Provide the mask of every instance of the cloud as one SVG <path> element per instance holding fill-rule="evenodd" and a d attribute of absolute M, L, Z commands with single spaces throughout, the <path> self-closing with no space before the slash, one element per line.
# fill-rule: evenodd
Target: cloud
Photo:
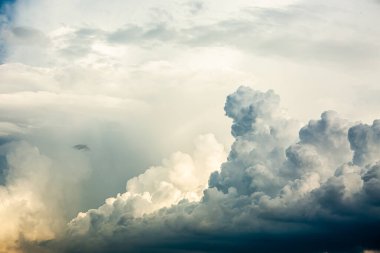
<path fill-rule="evenodd" d="M 378 144 L 380 140 L 380 120 L 375 120 L 372 125 L 362 124 L 357 125 L 349 130 L 348 137 L 350 141 L 351 148 L 354 152 L 354 156 L 353 160 L 354 164 L 363 165 L 371 163 L 376 162 L 380 153 L 379 145 Z"/>
<path fill-rule="evenodd" d="M 57 212 L 52 202 L 47 201 L 49 193 L 45 190 L 50 187 L 49 180 L 51 180 L 51 163 L 48 158 L 40 154 L 37 149 L 24 142 L 16 143 L 1 145 L 2 167 L 6 166 L 7 171 L 4 184 L 0 186 L 0 199 L 1 201 L 0 214 L 2 218 L 2 225 L 0 231 L 0 252 L 20 252 L 18 240 L 34 241 L 52 239 L 59 227 L 63 225 L 61 219 L 56 216 Z M 55 192 L 57 189 L 50 189 L 49 192 Z"/>
<path fill-rule="evenodd" d="M 200 1 L 189 1 L 188 3 L 190 11 L 191 14 L 196 15 L 204 9 L 204 3 Z"/>
<path fill-rule="evenodd" d="M 179 152 L 172 154 L 169 159 L 163 161 L 163 166 L 152 167 L 137 177 L 128 180 L 125 193 L 121 194 L 114 198 L 107 199 L 105 204 L 98 209 L 91 210 L 86 213 L 80 213 L 70 224 L 74 233 L 92 233 L 93 229 L 92 224 L 92 217 L 98 217 L 102 219 L 98 221 L 98 228 L 103 230 L 103 225 L 110 227 L 108 223 L 118 223 L 122 219 L 129 219 L 138 218 L 151 213 L 165 207 L 169 207 L 176 204 L 183 199 L 190 201 L 199 201 L 203 195 L 203 191 L 207 186 L 208 178 L 211 172 L 218 170 L 225 157 L 224 147 L 216 141 L 214 136 L 210 134 L 201 136 L 195 141 L 195 149 L 192 156 Z M 112 224 L 109 231 L 104 230 L 105 233 L 112 232 Z"/>
<path fill-rule="evenodd" d="M 74 206 L 79 199 L 81 186 L 77 183 L 82 180 L 88 167 L 83 157 L 73 154 L 64 158 L 66 162 L 62 163 L 59 158 L 46 156 L 36 147 L 24 140 L 20 140 L 20 136 L 8 135 L 0 138 L 0 215 L 1 219 L 0 238 L 0 252 L 46 252 L 36 242 L 54 239 L 65 227 L 66 220 L 72 215 L 73 208 L 68 206 L 71 202 Z"/>
<path fill-rule="evenodd" d="M 176 153 L 164 167 L 153 167 L 140 176 L 127 182 L 127 192 L 107 200 L 102 207 L 79 214 L 69 225 L 68 235 L 52 248 L 64 246 L 64 252 L 123 252 L 127 250 L 145 252 L 259 252 L 358 252 L 370 248 L 379 248 L 377 227 L 380 223 L 379 209 L 380 183 L 380 158 L 377 152 L 380 143 L 376 141 L 377 120 L 371 126 L 352 123 L 339 117 L 337 113 L 330 111 L 324 112 L 319 120 L 312 120 L 297 133 L 298 123 L 284 115 L 279 106 L 279 98 L 273 91 L 261 92 L 245 87 L 241 87 L 227 98 L 225 106 L 226 115 L 233 119 L 232 134 L 235 139 L 226 162 L 222 163 L 221 170 L 211 173 L 214 168 L 196 172 L 189 157 Z M 184 193 L 198 182 L 196 178 L 210 174 L 209 187 L 195 199 Z M 203 150 L 215 157 L 212 149 L 202 144 Z M 357 154 L 370 159 L 359 159 Z"/>
<path fill-rule="evenodd" d="M 212 23 L 197 23 L 191 26 L 174 26 L 169 22 L 156 22 L 146 25 L 138 25 L 134 24 L 109 33 L 108 38 L 110 42 L 127 44 L 142 43 L 149 46 L 169 43 L 186 47 L 202 47 L 217 46 L 234 47 L 254 55 L 262 55 L 274 57 L 295 58 L 301 61 L 315 61 L 350 64 L 370 62 L 378 58 L 378 53 L 379 44 L 374 42 L 374 38 L 378 38 L 380 34 L 375 31 L 358 40 L 355 35 L 362 27 L 368 25 L 363 23 L 352 25 L 347 20 L 359 15 L 348 8 L 341 10 L 342 17 L 338 17 L 335 4 L 320 3 L 313 1 L 307 3 L 301 2 L 291 4 L 283 8 L 259 8 L 255 6 L 247 6 L 238 18 L 217 20 Z M 332 24 L 326 29 L 325 18 Z M 307 30 L 312 30 L 313 36 L 308 36 Z M 305 30 L 305 33 L 300 33 L 299 30 Z M 352 7 L 357 3 L 349 3 Z M 367 15 L 377 15 L 371 12 Z M 195 1 L 192 6 L 197 6 Z M 362 6 L 355 6 L 361 9 Z"/>
<path fill-rule="evenodd" d="M 175 4 L 166 2 L 160 6 L 148 1 L 141 3 L 140 9 L 131 1 L 124 2 L 116 1 L 111 5 L 105 5 L 100 2 L 93 3 L 92 11 L 87 11 L 85 17 L 78 17 L 78 10 L 84 8 L 86 1 L 76 7 L 73 1 L 62 5 L 62 13 L 55 13 L 59 17 L 52 18 L 49 26 L 35 17 L 32 23 L 42 31 L 28 26 L 27 22 L 39 6 L 55 12 L 55 1 L 48 2 L 40 0 L 34 6 L 26 5 L 23 0 L 15 4 L 25 16 L 16 15 L 15 27 L 11 29 L 8 36 L 3 36 L 13 48 L 8 53 L 9 60 L 27 60 L 26 55 L 46 54 L 44 50 L 34 53 L 21 47 L 15 47 L 19 43 L 33 47 L 33 51 L 39 50 L 35 46 L 44 47 L 50 40 L 52 51 L 57 50 L 69 60 L 87 57 L 93 53 L 96 42 L 142 47 L 157 48 L 167 45 L 189 48 L 198 47 L 232 47 L 256 56 L 279 57 L 304 61 L 331 63 L 351 67 L 357 64 L 368 64 L 378 60 L 378 31 L 363 32 L 376 18 L 376 4 L 371 2 L 361 3 L 350 1 L 343 6 L 338 3 L 314 1 L 307 2 L 297 1 L 286 1 L 267 4 L 261 1 L 241 1 L 233 6 L 227 2 L 219 5 L 212 3 L 202 3 L 195 1 L 181 1 Z M 136 14 L 126 17 L 118 13 L 124 9 L 134 9 Z M 368 18 L 355 22 L 351 21 L 361 17 L 360 11 L 365 11 Z M 66 33 L 60 35 L 51 41 L 51 37 L 66 29 Z M 62 48 L 55 48 L 57 44 L 57 39 L 64 44 Z M 112 9 L 113 13 L 112 17 L 104 18 Z M 195 13 L 202 14 L 197 19 L 193 18 Z M 56 22 L 60 19 L 65 20 L 64 24 Z M 63 13 L 67 13 L 66 17 L 60 17 Z M 100 19 L 108 21 L 101 24 Z M 52 64 L 46 60 L 43 64 Z"/>
<path fill-rule="evenodd" d="M 90 151 L 90 148 L 85 144 L 77 144 L 73 146 L 74 149 L 86 151 Z"/>
<path fill-rule="evenodd" d="M 20 160 L 32 150 L 39 150 L 28 166 L 27 184 L 19 196 L 32 195 L 30 200 L 52 211 L 44 215 L 37 209 L 14 212 L 15 227 L 20 217 L 28 217 L 35 211 L 34 220 L 51 218 L 65 224 L 79 213 L 91 209 L 92 234 L 72 239 L 80 249 L 88 244 L 91 249 L 90 237 L 104 246 L 99 249 L 124 247 L 125 240 L 131 249 L 143 248 L 150 253 L 157 244 L 164 250 L 180 251 L 187 247 L 194 251 L 211 250 L 230 251 L 239 241 L 249 249 L 251 239 L 263 252 L 279 223 L 283 228 L 276 238 L 285 242 L 299 237 L 302 230 L 304 244 L 297 249 L 306 251 L 311 231 L 316 234 L 316 242 L 347 236 L 354 247 L 360 239 L 363 245 L 370 245 L 373 240 L 365 233 L 357 235 L 349 234 L 352 223 L 332 236 L 331 217 L 341 217 L 340 211 L 345 208 L 348 214 L 357 217 L 359 230 L 372 230 L 372 225 L 361 224 L 364 216 L 373 221 L 375 211 L 366 205 L 377 206 L 378 180 L 376 165 L 378 154 L 376 125 L 368 120 L 379 115 L 378 65 L 379 32 L 373 24 L 378 23 L 378 6 L 369 1 L 265 1 L 261 0 L 179 1 L 100 1 L 18 0 L 0 11 L 0 77 L 0 141 L 3 151 L 0 155 L 0 184 L 6 193 L 22 175 L 10 180 L 17 168 L 9 163 L 10 154 L 21 142 L 30 147 L 19 154 Z M 181 179 L 182 169 L 171 177 L 161 178 L 157 170 L 172 171 L 178 162 L 193 169 L 195 156 L 190 155 L 191 142 L 198 134 L 212 132 L 226 146 L 235 140 L 228 159 L 219 172 L 193 170 L 189 182 Z M 12 239 L 8 242 L 27 252 L 39 252 L 58 241 L 46 241 L 52 236 L 42 236 L 35 240 L 29 236 L 14 236 L 11 228 Z M 228 98 L 225 110 L 228 117 L 223 117 L 223 99 L 241 83 L 252 83 L 256 89 L 273 89 L 281 95 L 283 105 L 292 117 L 288 117 L 279 106 L 279 97 L 273 92 L 253 92 L 248 88 L 242 88 Z M 359 124 L 343 120 L 336 114 L 330 111 L 301 128 L 299 123 L 290 118 L 297 117 L 303 122 L 318 115 L 325 108 L 338 111 L 353 121 L 360 119 L 367 123 L 353 130 Z M 95 209 L 116 192 L 121 192 L 110 211 L 110 217 Z M 141 206 L 138 218 L 119 217 L 136 202 Z M 137 181 L 127 191 L 136 193 L 136 198 L 125 196 L 125 181 L 132 178 Z M 208 181 L 210 188 L 203 192 L 187 186 Z M 168 161 L 145 175 L 143 169 L 159 162 L 164 156 Z M 79 152 L 71 147 L 76 143 L 88 145 L 92 152 Z M 43 173 L 48 182 L 32 178 L 33 171 Z M 295 231 L 285 239 L 283 231 L 290 227 Z M 19 199 L 12 194 L 5 194 L 1 200 Z M 96 234 L 95 227 L 116 236 Z M 146 196 L 159 196 L 145 206 Z M 38 162 L 40 156 L 49 161 L 49 166 Z M 41 184 L 51 195 L 37 189 Z M 233 123 L 231 136 L 228 128 L 230 119 Z M 181 154 L 169 155 L 176 150 L 184 150 Z M 149 245 L 144 245 L 140 236 L 144 236 Z M 36 231 L 32 225 L 25 231 Z M 315 232 L 317 220 L 321 224 Z M 213 145 L 203 144 L 212 150 Z M 335 243 L 338 249 L 344 244 Z M 52 234 L 62 230 L 63 225 Z"/>

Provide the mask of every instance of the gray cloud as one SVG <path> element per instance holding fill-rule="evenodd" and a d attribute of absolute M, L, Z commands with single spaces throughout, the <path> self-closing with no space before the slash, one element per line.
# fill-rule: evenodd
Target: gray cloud
<path fill-rule="evenodd" d="M 116 43 L 136 43 L 140 44 L 165 43 L 171 43 L 186 46 L 231 46 L 256 55 L 278 56 L 288 58 L 295 58 L 299 60 L 328 62 L 350 64 L 369 62 L 378 59 L 379 43 L 376 42 L 380 35 L 376 30 L 364 35 L 360 32 L 368 26 L 364 22 L 353 25 L 347 22 L 347 19 L 359 17 L 361 13 L 350 10 L 357 6 L 353 3 L 349 3 L 350 8 L 341 10 L 337 9 L 334 3 L 321 3 L 313 1 L 307 3 L 303 2 L 291 5 L 285 8 L 254 8 L 245 10 L 240 18 L 222 20 L 211 24 L 195 25 L 188 27 L 173 27 L 170 23 L 166 22 L 148 26 L 131 25 L 108 34 L 108 41 Z M 338 13 L 342 14 L 342 18 L 336 18 Z M 198 6 L 195 3 L 191 5 Z M 369 15 L 373 15 L 372 11 Z"/>
<path fill-rule="evenodd" d="M 75 149 L 85 151 L 90 151 L 90 148 L 85 144 L 77 144 L 72 147 Z"/>
<path fill-rule="evenodd" d="M 26 252 L 36 252 L 63 247 L 62 251 L 140 251 L 151 252 L 210 251 L 249 252 L 255 249 L 260 252 L 289 251 L 295 252 L 320 251 L 361 251 L 363 247 L 376 248 L 378 234 L 375 229 L 378 223 L 379 186 L 377 123 L 361 125 L 341 119 L 335 112 L 326 112 L 300 129 L 299 123 L 284 115 L 279 105 L 279 97 L 272 91 L 261 93 L 243 87 L 228 97 L 225 110 L 233 125 L 231 131 L 235 140 L 227 161 L 221 166 L 214 166 L 218 145 L 199 145 L 197 155 L 177 154 L 128 182 L 126 193 L 124 183 L 126 178 L 134 177 L 150 164 L 155 164 L 173 150 L 188 149 L 190 139 L 202 132 L 212 132 L 228 141 L 228 129 L 220 111 L 223 98 L 236 82 L 254 82 L 257 87 L 274 87 L 293 107 L 293 115 L 313 115 L 325 107 L 367 120 L 377 114 L 377 77 L 379 33 L 375 25 L 378 20 L 378 8 L 369 1 L 306 1 L 286 7 L 250 8 L 252 1 L 239 0 L 235 2 L 164 1 L 159 3 L 127 1 L 84 1 L 78 4 L 74 1 L 35 1 L 31 4 L 18 0 L 14 25 L 0 31 L 0 48 L 6 42 L 7 58 L 0 52 L 1 61 L 8 61 L 0 67 L 2 82 L 0 90 L 0 201 L 9 205 L 0 205 L 0 252 L 4 242 Z M 97 208 L 80 215 L 70 223 L 68 234 L 61 240 L 48 241 L 55 233 L 46 233 L 54 221 L 66 223 L 79 212 L 102 205 L 104 199 L 118 192 L 124 192 Z M 85 154 L 71 148 L 74 143 L 87 143 L 93 150 Z M 1 139 L 7 135 L 20 137 L 21 141 Z"/>
<path fill-rule="evenodd" d="M 171 41 L 175 41 L 178 35 L 175 30 L 170 29 L 165 23 L 160 23 L 162 24 L 158 24 L 148 27 L 150 28 L 145 28 L 140 26 L 134 25 L 130 25 L 109 34 L 108 38 L 109 42 L 116 43 L 128 43 L 132 44 L 139 43 L 137 44 L 144 43 L 153 43 L 158 41 L 160 42 Z"/>
<path fill-rule="evenodd" d="M 351 148 L 354 152 L 353 162 L 359 165 L 363 165 L 371 163 L 376 162 L 380 154 L 380 146 L 378 145 L 380 142 L 380 120 L 375 120 L 372 125 L 362 124 L 353 127 L 349 130 L 348 137 L 350 141 Z"/>
<path fill-rule="evenodd" d="M 379 206 L 380 186 L 380 156 L 373 150 L 378 150 L 380 144 L 376 141 L 377 121 L 371 126 L 357 125 L 340 118 L 335 112 L 324 112 L 319 120 L 312 120 L 299 131 L 298 142 L 296 135 L 296 122 L 284 116 L 279 106 L 279 97 L 272 91 L 262 93 L 246 87 L 241 87 L 227 98 L 225 109 L 227 116 L 233 118 L 232 133 L 235 139 L 227 160 L 222 166 L 221 171 L 213 173 L 209 180 L 209 188 L 204 191 L 203 198 L 198 202 L 192 202 L 185 199 L 175 205 L 138 217 L 133 214 L 138 208 L 138 201 L 124 202 L 122 200 L 108 201 L 101 208 L 82 213 L 70 223 L 68 233 L 60 242 L 51 242 L 49 247 L 68 252 L 122 252 L 126 251 L 157 252 L 270 252 L 276 251 L 289 252 L 360 252 L 368 248 L 380 248 L 377 238 L 379 234 L 377 228 L 380 224 Z M 361 157 L 370 157 L 370 159 L 359 159 L 357 153 Z"/>
<path fill-rule="evenodd" d="M 77 30 L 67 38 L 65 42 L 66 46 L 60 49 L 61 54 L 69 59 L 81 58 L 86 56 L 93 52 L 92 46 L 96 40 L 103 40 L 104 35 L 104 31 L 97 29 L 86 28 L 82 28 Z"/>

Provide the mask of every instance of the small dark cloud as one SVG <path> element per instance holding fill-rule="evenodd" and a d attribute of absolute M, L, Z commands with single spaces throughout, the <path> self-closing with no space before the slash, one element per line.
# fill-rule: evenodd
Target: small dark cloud
<path fill-rule="evenodd" d="M 90 151 L 90 148 L 85 144 L 77 144 L 73 146 L 73 148 L 78 150 L 85 151 Z"/>

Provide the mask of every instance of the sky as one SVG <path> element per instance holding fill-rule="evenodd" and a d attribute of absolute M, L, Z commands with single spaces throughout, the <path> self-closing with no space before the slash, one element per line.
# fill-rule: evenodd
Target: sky
<path fill-rule="evenodd" d="M 203 0 L 112 0 L 1 0 L 0 8 L 0 253 L 26 253 L 211 252 L 380 252 L 380 129 L 380 88 L 378 74 L 380 70 L 380 2 L 376 0 Z"/>

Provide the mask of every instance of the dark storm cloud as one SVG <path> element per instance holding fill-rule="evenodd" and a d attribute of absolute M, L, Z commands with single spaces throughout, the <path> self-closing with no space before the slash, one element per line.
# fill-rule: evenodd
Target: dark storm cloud
<path fill-rule="evenodd" d="M 297 133 L 298 123 L 284 116 L 279 105 L 279 98 L 273 91 L 259 92 L 246 87 L 240 87 L 236 92 L 228 96 L 225 106 L 226 115 L 233 119 L 232 132 L 235 139 L 227 161 L 223 164 L 220 172 L 213 173 L 210 177 L 209 186 L 200 202 L 189 202 L 185 200 L 176 205 L 139 217 L 133 216 L 133 209 L 138 207 L 135 201 L 124 202 L 122 198 L 110 201 L 98 209 L 93 209 L 81 214 L 70 223 L 66 236 L 62 240 L 48 243 L 48 247 L 65 252 L 359 252 L 371 248 L 379 249 L 380 201 L 380 144 L 377 140 L 377 121 L 371 126 L 354 124 L 340 118 L 337 113 L 329 111 L 322 114 L 320 120 L 312 120 Z M 366 159 L 358 159 L 358 154 Z"/>
<path fill-rule="evenodd" d="M 156 231 L 156 236 L 154 241 L 146 237 L 142 243 L 142 238 L 135 238 L 137 242 L 131 240 L 123 244 L 116 233 L 116 238 L 110 238 L 103 244 L 103 248 L 95 248 L 89 247 L 87 252 L 116 253 L 132 252 L 147 253 L 164 253 L 168 252 L 177 253 L 206 253 L 213 252 L 218 253 L 231 252 L 246 253 L 257 252 L 268 253 L 277 252 L 302 253 L 307 252 L 320 253 L 324 252 L 349 253 L 362 253 L 364 249 L 373 248 L 378 248 L 377 239 L 380 233 L 363 234 L 358 231 L 368 230 L 380 225 L 380 222 L 371 224 L 355 224 L 354 231 L 351 227 L 339 226 L 324 227 L 317 231 L 306 233 L 284 233 L 280 234 L 276 233 L 246 233 L 242 234 L 236 233 L 219 233 L 204 235 L 200 234 L 186 235 L 181 234 L 176 236 L 161 236 L 162 231 Z M 78 253 L 83 252 L 83 248 L 73 248 L 69 253 Z M 366 248 L 357 245 L 356 241 L 361 241 Z"/>

